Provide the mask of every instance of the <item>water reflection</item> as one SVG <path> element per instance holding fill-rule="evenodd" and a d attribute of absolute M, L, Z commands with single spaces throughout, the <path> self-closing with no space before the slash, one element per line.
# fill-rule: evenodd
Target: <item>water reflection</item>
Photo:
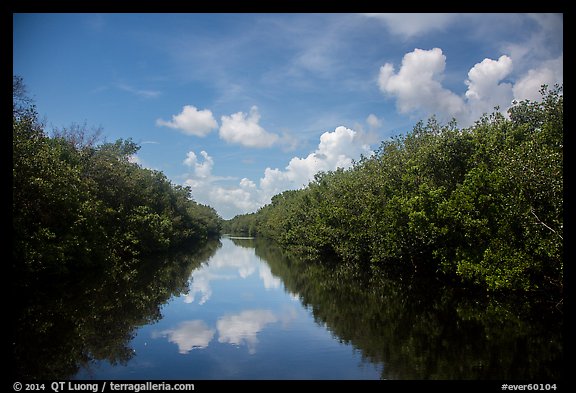
<path fill-rule="evenodd" d="M 162 331 L 158 333 L 153 333 L 151 338 L 167 337 L 169 342 L 177 344 L 180 354 L 186 354 L 193 349 L 199 349 L 206 348 L 214 336 L 215 332 L 214 330 L 209 328 L 203 320 L 194 320 L 181 322 L 176 328 Z"/>
<path fill-rule="evenodd" d="M 247 238 L 232 238 L 222 243 L 221 249 L 193 272 L 189 280 L 190 292 L 182 298 L 185 304 L 192 304 L 196 301 L 199 306 L 207 304 L 213 295 L 212 285 L 218 281 L 243 280 L 256 277 L 260 280 L 261 287 L 265 290 L 277 290 L 281 288 L 281 280 L 273 275 L 269 266 L 259 258 L 255 256 L 253 239 Z M 268 309 L 245 309 L 236 313 L 225 312 L 219 316 L 215 324 L 219 343 L 230 344 L 236 346 L 247 346 L 249 354 L 255 354 L 258 341 L 257 335 L 268 325 L 281 320 L 285 323 L 290 319 L 286 316 L 280 316 Z M 215 334 L 214 328 L 210 328 L 206 321 L 198 320 L 181 322 L 177 327 L 153 333 L 153 338 L 166 337 L 169 341 L 178 344 L 179 352 L 184 354 L 195 348 L 206 348 Z"/>
<path fill-rule="evenodd" d="M 237 346 L 247 345 L 250 354 L 256 353 L 257 336 L 267 325 L 275 322 L 282 321 L 285 328 L 287 324 L 293 317 L 294 313 L 294 309 L 288 310 L 287 314 L 280 317 L 271 311 L 267 310 L 256 309 L 254 310 L 245 310 L 237 314 L 227 314 L 220 317 L 217 322 L 216 326 L 218 334 L 218 342 L 231 344 Z M 209 327 L 205 321 L 201 320 L 182 321 L 174 328 L 165 330 L 158 332 L 152 332 L 151 337 L 155 339 L 160 338 L 167 338 L 168 342 L 175 343 L 178 347 L 179 353 L 186 354 L 195 349 L 206 349 L 214 337 L 215 333 L 214 329 Z"/>
<path fill-rule="evenodd" d="M 563 354 L 562 335 L 562 315 L 551 305 L 526 299 L 471 296 L 465 291 L 440 285 L 434 281 L 369 274 L 354 266 L 303 262 L 263 239 L 223 239 L 221 243 L 213 243 L 200 254 L 181 253 L 141 263 L 136 271 L 91 273 L 79 281 L 32 289 L 20 296 L 13 339 L 14 375 L 22 379 L 98 378 L 103 379 L 440 379 L 482 379 L 555 381 L 561 379 Z"/>
<path fill-rule="evenodd" d="M 220 318 L 217 323 L 217 327 L 219 335 L 218 341 L 224 343 L 228 343 L 239 346 L 244 343 L 248 346 L 250 355 L 256 353 L 256 345 L 258 342 L 257 334 L 267 325 L 278 321 L 278 318 L 269 310 L 245 310 L 238 314 L 234 315 L 226 315 Z"/>
<path fill-rule="evenodd" d="M 211 297 L 213 293 L 211 283 L 220 280 L 233 280 L 238 278 L 245 279 L 258 272 L 258 275 L 262 281 L 265 289 L 276 289 L 281 287 L 281 280 L 273 275 L 269 267 L 258 258 L 254 258 L 253 240 L 232 238 L 232 242 L 224 242 L 221 250 L 204 263 L 202 267 L 195 271 L 189 282 L 190 291 L 183 300 L 187 303 L 194 303 L 196 300 L 199 305 L 205 304 Z"/>
<path fill-rule="evenodd" d="M 563 317 L 553 304 L 525 297 L 505 297 L 473 295 L 458 289 L 439 285 L 437 281 L 368 274 L 353 266 L 334 265 L 329 263 L 313 264 L 301 262 L 268 242 L 257 239 L 254 243 L 257 255 L 268 262 L 274 275 L 281 277 L 286 290 L 311 310 L 317 323 L 326 326 L 338 339 L 359 349 L 365 359 L 372 363 L 383 365 L 381 379 L 447 379 L 558 380 L 562 378 L 563 362 L 562 328 Z"/>
<path fill-rule="evenodd" d="M 15 379 L 40 379 L 51 380 L 66 379 L 75 375 L 80 368 L 89 368 L 92 363 L 98 360 L 105 360 L 113 365 L 127 364 L 134 355 L 134 350 L 129 346 L 137 327 L 152 323 L 162 318 L 161 307 L 173 296 L 188 291 L 188 278 L 194 269 L 216 252 L 221 242 L 211 242 L 200 250 L 184 249 L 138 261 L 132 259 L 123 270 L 86 272 L 67 281 L 64 276 L 21 291 L 15 299 L 14 317 L 11 345 L 12 359 L 10 363 L 12 375 Z"/>

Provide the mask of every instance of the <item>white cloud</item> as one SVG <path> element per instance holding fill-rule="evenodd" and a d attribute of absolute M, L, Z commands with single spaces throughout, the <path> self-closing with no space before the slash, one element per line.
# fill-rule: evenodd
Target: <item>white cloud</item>
<path fill-rule="evenodd" d="M 485 58 L 481 63 L 476 63 L 468 73 L 468 78 L 465 82 L 468 88 L 465 94 L 467 100 L 467 104 L 470 112 L 469 119 L 477 119 L 484 113 L 491 113 L 496 105 L 505 110 L 511 103 L 513 96 L 511 83 L 501 83 L 501 81 L 511 73 L 513 68 L 513 63 L 510 57 L 503 55 L 497 60 Z"/>
<path fill-rule="evenodd" d="M 409 38 L 431 32 L 435 30 L 442 30 L 458 19 L 458 14 L 452 13 L 447 14 L 437 13 L 376 13 L 366 13 L 365 16 L 375 18 L 385 23 L 389 31 L 394 34 Z"/>
<path fill-rule="evenodd" d="M 180 114 L 172 116 L 172 121 L 166 121 L 159 119 L 155 122 L 159 126 L 164 126 L 179 130 L 188 135 L 192 135 L 201 137 L 205 136 L 218 127 L 218 125 L 211 111 L 206 109 L 204 110 L 199 110 L 195 107 L 190 105 L 186 105 Z"/>
<path fill-rule="evenodd" d="M 293 157 L 283 170 L 276 168 L 266 168 L 263 175 L 258 184 L 247 178 L 242 178 L 236 186 L 224 187 L 213 183 L 220 179 L 211 173 L 214 163 L 207 152 L 201 153 L 204 158 L 204 162 L 200 163 L 196 154 L 189 152 L 184 162 L 196 170 L 189 175 L 184 184 L 191 186 L 194 199 L 199 202 L 213 206 L 223 218 L 228 219 L 236 215 L 255 211 L 270 201 L 272 196 L 288 189 L 298 189 L 307 185 L 319 171 L 330 171 L 339 168 L 349 168 L 354 160 L 359 159 L 362 154 L 369 156 L 372 152 L 360 134 L 346 127 L 340 126 L 332 132 L 326 132 L 321 135 L 318 147 L 305 158 Z"/>
<path fill-rule="evenodd" d="M 552 88 L 556 83 L 561 84 L 563 83 L 563 54 L 561 56 L 555 59 L 544 62 L 539 67 L 531 69 L 521 78 L 514 84 L 513 91 L 514 99 L 519 101 L 527 99 L 532 100 L 537 100 L 541 98 L 540 93 L 541 85 L 545 84 Z"/>
<path fill-rule="evenodd" d="M 382 124 L 382 122 L 376 115 L 372 114 L 371 114 L 367 117 L 366 121 L 370 128 L 373 129 L 380 128 Z"/>
<path fill-rule="evenodd" d="M 469 86 L 466 94 L 466 98 L 479 99 L 483 97 L 489 96 L 492 89 L 505 77 L 512 71 L 512 61 L 508 56 L 502 55 L 497 61 L 486 58 L 481 63 L 477 63 L 468 73 L 468 79 L 465 83 Z"/>
<path fill-rule="evenodd" d="M 202 160 L 197 156 L 195 152 L 190 151 L 182 162 L 185 165 L 193 169 L 193 171 L 185 175 L 184 185 L 191 186 L 192 196 L 195 201 L 214 207 L 223 218 L 230 218 L 237 214 L 254 210 L 261 206 L 257 201 L 257 190 L 255 184 L 248 179 L 243 178 L 236 187 L 228 188 L 218 185 L 217 182 L 224 180 L 230 180 L 234 178 L 227 177 L 215 176 L 212 172 L 215 163 L 212 157 L 205 151 L 201 151 Z"/>
<path fill-rule="evenodd" d="M 215 186 L 209 191 L 208 196 L 209 204 L 215 208 L 223 218 L 231 218 L 236 215 L 255 211 L 262 206 L 260 195 L 260 191 L 255 187 L 246 188 L 245 184 L 240 183 L 238 186 L 227 187 Z"/>
<path fill-rule="evenodd" d="M 150 165 L 142 159 L 143 158 L 136 154 L 134 154 L 130 156 L 128 158 L 129 163 L 130 162 L 139 165 L 140 167 L 149 169 L 154 170 L 160 170 Z"/>
<path fill-rule="evenodd" d="M 186 165 L 194 169 L 194 175 L 199 178 L 206 179 L 210 177 L 214 163 L 213 158 L 209 156 L 207 152 L 203 150 L 200 153 L 204 159 L 204 161 L 199 163 L 197 155 L 192 151 L 188 152 L 186 159 L 182 162 Z"/>
<path fill-rule="evenodd" d="M 442 87 L 441 82 L 446 62 L 446 58 L 439 47 L 428 50 L 416 49 L 412 52 L 406 54 L 403 58 L 400 70 L 396 73 L 392 64 L 388 63 L 381 67 L 378 82 L 381 91 L 397 98 L 397 107 L 402 114 L 414 111 L 425 111 L 435 113 L 445 113 L 456 117 L 464 111 L 464 102 L 462 98 L 450 91 Z"/>
<path fill-rule="evenodd" d="M 437 115 L 444 121 L 455 118 L 461 126 L 469 126 L 484 113 L 492 113 L 497 105 L 504 115 L 514 99 L 519 100 L 525 99 L 538 100 L 540 96 L 539 91 L 542 84 L 554 85 L 563 81 L 563 56 L 550 60 L 539 62 L 537 66 L 518 76 L 514 75 L 514 62 L 511 56 L 503 55 L 496 60 L 487 58 L 473 66 L 468 73 L 468 77 L 464 82 L 468 87 L 462 97 L 442 86 L 441 82 L 445 67 L 445 57 L 439 47 L 429 50 L 416 49 L 405 55 L 399 71 L 395 72 L 393 64 L 387 63 L 381 67 L 378 82 L 381 91 L 396 98 L 397 109 L 402 113 L 416 113 L 420 115 Z"/>
<path fill-rule="evenodd" d="M 220 318 L 217 322 L 217 328 L 219 335 L 218 341 L 224 343 L 229 343 L 235 345 L 247 344 L 250 354 L 256 353 L 256 344 L 258 343 L 257 334 L 267 325 L 278 321 L 278 318 L 269 310 L 258 310 L 246 310 L 234 315 L 227 315 Z"/>
<path fill-rule="evenodd" d="M 168 329 L 158 333 L 153 333 L 152 337 L 167 337 L 169 342 L 176 343 L 181 354 L 186 354 L 193 349 L 197 349 L 206 348 L 214 337 L 215 331 L 211 329 L 201 320 L 183 321 L 174 329 Z"/>
<path fill-rule="evenodd" d="M 260 188 L 266 195 L 267 202 L 274 195 L 284 190 L 301 188 L 307 185 L 319 171 L 330 171 L 339 168 L 349 168 L 352 164 L 354 159 L 358 159 L 361 154 L 367 155 L 371 154 L 369 147 L 358 136 L 357 132 L 339 125 L 333 132 L 326 132 L 321 135 L 319 144 L 317 149 L 304 158 L 295 157 L 291 159 L 284 171 L 277 169 L 266 168 L 264 175 L 260 180 Z"/>
<path fill-rule="evenodd" d="M 221 138 L 228 142 L 239 144 L 249 147 L 269 147 L 278 141 L 279 136 L 275 134 L 267 132 L 264 128 L 259 125 L 260 115 L 256 106 L 252 106 L 249 115 L 242 112 L 238 112 L 228 116 L 221 116 L 222 123 L 219 134 Z"/>

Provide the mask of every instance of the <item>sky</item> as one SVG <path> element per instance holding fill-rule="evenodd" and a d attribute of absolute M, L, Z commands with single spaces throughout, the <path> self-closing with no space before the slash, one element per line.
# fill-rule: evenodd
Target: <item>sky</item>
<path fill-rule="evenodd" d="M 161 171 L 175 184 L 191 186 L 193 200 L 214 207 L 223 219 L 257 211 L 279 192 L 305 187 L 317 172 L 351 167 L 354 161 L 373 153 L 382 142 L 411 131 L 416 123 L 433 115 L 443 124 L 455 118 L 459 127 L 468 127 L 484 113 L 491 113 L 497 106 L 504 114 L 514 100 L 539 99 L 540 85 L 563 84 L 563 14 L 458 14 L 430 14 L 262 13 L 118 14 L 27 13 L 13 15 L 13 74 L 21 76 L 49 131 L 83 123 L 90 129 L 100 128 L 107 143 L 130 138 L 142 147 L 132 160 L 145 168 Z"/>

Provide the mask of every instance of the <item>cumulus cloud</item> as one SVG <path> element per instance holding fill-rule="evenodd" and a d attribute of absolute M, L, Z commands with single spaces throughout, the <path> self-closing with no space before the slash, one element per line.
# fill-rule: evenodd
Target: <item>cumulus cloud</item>
<path fill-rule="evenodd" d="M 255 310 L 246 310 L 234 315 L 227 315 L 220 318 L 217 322 L 217 328 L 219 335 L 218 341 L 224 343 L 229 343 L 235 345 L 247 344 L 250 354 L 256 353 L 256 344 L 258 343 L 257 334 L 267 325 L 278 321 L 278 318 L 270 311 L 257 309 Z"/>
<path fill-rule="evenodd" d="M 551 87 L 556 83 L 561 84 L 563 83 L 563 54 L 557 58 L 544 62 L 538 67 L 530 69 L 527 73 L 514 84 L 513 91 L 514 98 L 518 101 L 529 99 L 530 100 L 536 100 L 540 98 L 540 94 L 539 92 L 542 85 L 545 84 Z"/>
<path fill-rule="evenodd" d="M 208 199 L 210 206 L 214 206 L 221 216 L 226 219 L 231 218 L 236 215 L 256 211 L 259 207 L 263 206 L 261 192 L 257 187 L 246 187 L 246 182 L 241 182 L 236 186 L 232 186 L 228 187 L 218 186 L 213 187 L 208 193 Z"/>
<path fill-rule="evenodd" d="M 229 178 L 216 176 L 211 173 L 193 171 L 195 172 L 187 174 L 184 184 L 191 187 L 194 200 L 200 203 L 209 205 L 215 208 L 223 218 L 231 218 L 237 214 L 254 211 L 262 206 L 259 196 L 259 190 L 254 182 L 246 178 L 241 179 L 236 186 L 227 187 L 217 184 L 220 180 L 232 180 Z M 212 170 L 212 164 L 203 168 Z M 203 173 L 206 176 L 198 176 Z"/>
<path fill-rule="evenodd" d="M 400 70 L 396 73 L 394 67 L 391 63 L 387 63 L 380 68 L 378 84 L 383 93 L 396 97 L 398 110 L 402 113 L 425 110 L 434 113 L 446 113 L 456 116 L 464 111 L 464 102 L 462 98 L 442 86 L 441 82 L 447 59 L 440 48 L 434 48 L 429 50 L 416 49 L 412 52 L 406 54 L 403 58 Z"/>
<path fill-rule="evenodd" d="M 182 163 L 193 170 L 185 175 L 184 185 L 191 187 L 192 195 L 195 201 L 212 206 L 217 210 L 222 217 L 226 218 L 230 218 L 239 213 L 253 211 L 262 205 L 257 200 L 258 191 L 254 182 L 246 178 L 241 179 L 237 187 L 223 187 L 217 183 L 224 181 L 234 180 L 234 178 L 228 177 L 217 176 L 212 173 L 215 163 L 212 157 L 205 151 L 200 152 L 200 158 L 195 152 L 189 151 Z"/>
<path fill-rule="evenodd" d="M 181 354 L 186 354 L 193 349 L 199 349 L 206 348 L 214 337 L 215 331 L 209 328 L 204 321 L 201 320 L 183 321 L 175 329 L 168 329 L 152 335 L 153 338 L 162 337 L 167 337 L 169 342 L 175 343 L 178 347 Z"/>
<path fill-rule="evenodd" d="M 332 132 L 326 132 L 321 135 L 319 144 L 317 149 L 304 158 L 296 157 L 292 158 L 284 170 L 266 168 L 263 178 L 260 179 L 260 187 L 266 194 L 268 198 L 287 189 L 297 189 L 306 186 L 314 177 L 318 172 L 334 170 L 338 168 L 349 168 L 352 164 L 354 159 L 358 159 L 362 154 L 367 155 L 371 154 L 369 146 L 362 141 L 357 132 L 343 126 L 339 126 Z"/>
<path fill-rule="evenodd" d="M 187 156 L 183 163 L 188 166 L 194 169 L 194 175 L 199 178 L 206 179 L 210 177 L 214 163 L 213 158 L 205 151 L 199 152 L 204 159 L 203 163 L 199 161 L 197 155 L 193 151 L 187 152 Z"/>
<path fill-rule="evenodd" d="M 222 123 L 219 134 L 221 138 L 228 142 L 239 144 L 249 147 L 270 147 L 278 141 L 279 136 L 275 134 L 267 132 L 263 127 L 259 125 L 260 115 L 256 106 L 252 106 L 249 115 L 242 112 L 238 112 L 228 116 L 221 116 Z"/>
<path fill-rule="evenodd" d="M 540 98 L 539 90 L 542 84 L 554 85 L 556 83 L 562 83 L 563 63 L 563 56 L 539 63 L 538 67 L 529 69 L 526 73 L 518 76 L 514 76 L 514 62 L 510 56 L 502 55 L 496 60 L 487 58 L 472 66 L 464 83 L 468 88 L 462 97 L 441 86 L 446 60 L 441 49 L 435 48 L 430 50 L 417 49 L 404 55 L 400 69 L 396 72 L 392 63 L 385 63 L 380 69 L 378 84 L 382 92 L 395 98 L 398 111 L 402 113 L 416 113 L 422 115 L 437 115 L 446 120 L 454 117 L 461 126 L 469 126 L 483 114 L 492 112 L 497 105 L 504 114 L 514 100 L 529 99 L 536 100 Z"/>
<path fill-rule="evenodd" d="M 181 113 L 177 115 L 173 115 L 171 121 L 167 121 L 159 119 L 155 122 L 159 126 L 164 126 L 179 130 L 186 134 L 201 137 L 205 136 L 218 127 L 218 125 L 211 111 L 206 109 L 202 110 L 199 110 L 195 107 L 191 105 L 185 105 Z"/>
<path fill-rule="evenodd" d="M 494 60 L 486 58 L 481 62 L 474 65 L 468 73 L 468 78 L 465 82 L 468 88 L 465 94 L 470 113 L 469 116 L 472 119 L 477 119 L 484 113 L 491 113 L 497 105 L 505 110 L 511 103 L 513 96 L 511 83 L 502 83 L 501 81 L 511 73 L 513 68 L 513 63 L 510 57 L 503 55 L 498 60 Z"/>
<path fill-rule="evenodd" d="M 458 14 L 452 13 L 447 14 L 437 13 L 426 13 L 422 14 L 414 13 L 366 13 L 365 16 L 378 19 L 386 25 L 389 31 L 393 34 L 399 35 L 405 38 L 409 38 L 424 34 L 436 30 L 442 30 L 458 19 Z"/>
<path fill-rule="evenodd" d="M 203 152 L 204 161 L 200 162 L 198 156 L 190 151 L 183 163 L 195 169 L 189 174 L 184 184 L 191 186 L 194 199 L 199 202 L 211 205 L 226 219 L 231 218 L 236 215 L 255 211 L 270 201 L 272 196 L 288 189 L 298 189 L 307 185 L 319 171 L 330 171 L 339 168 L 349 168 L 355 160 L 359 159 L 361 155 L 368 155 L 372 154 L 369 146 L 357 131 L 341 126 L 330 132 L 326 132 L 322 134 L 317 148 L 305 157 L 293 157 L 284 169 L 274 168 L 266 168 L 258 183 L 247 178 L 241 179 L 236 186 L 224 187 L 214 183 L 220 179 L 211 173 L 214 163 L 207 152 Z"/>

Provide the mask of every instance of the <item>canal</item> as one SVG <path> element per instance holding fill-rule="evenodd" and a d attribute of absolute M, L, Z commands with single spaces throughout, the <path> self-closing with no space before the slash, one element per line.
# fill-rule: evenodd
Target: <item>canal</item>
<path fill-rule="evenodd" d="M 108 275 L 106 279 L 80 283 L 30 306 L 35 319 L 23 319 L 34 326 L 21 326 L 19 332 L 23 365 L 31 377 L 46 378 L 128 380 L 317 379 L 435 379 L 556 381 L 561 378 L 563 356 L 561 311 L 552 303 L 511 296 L 490 296 L 440 284 L 438 280 L 367 273 L 354 266 L 329 262 L 312 264 L 302 261 L 263 239 L 224 237 L 193 257 L 184 255 L 131 277 Z"/>

